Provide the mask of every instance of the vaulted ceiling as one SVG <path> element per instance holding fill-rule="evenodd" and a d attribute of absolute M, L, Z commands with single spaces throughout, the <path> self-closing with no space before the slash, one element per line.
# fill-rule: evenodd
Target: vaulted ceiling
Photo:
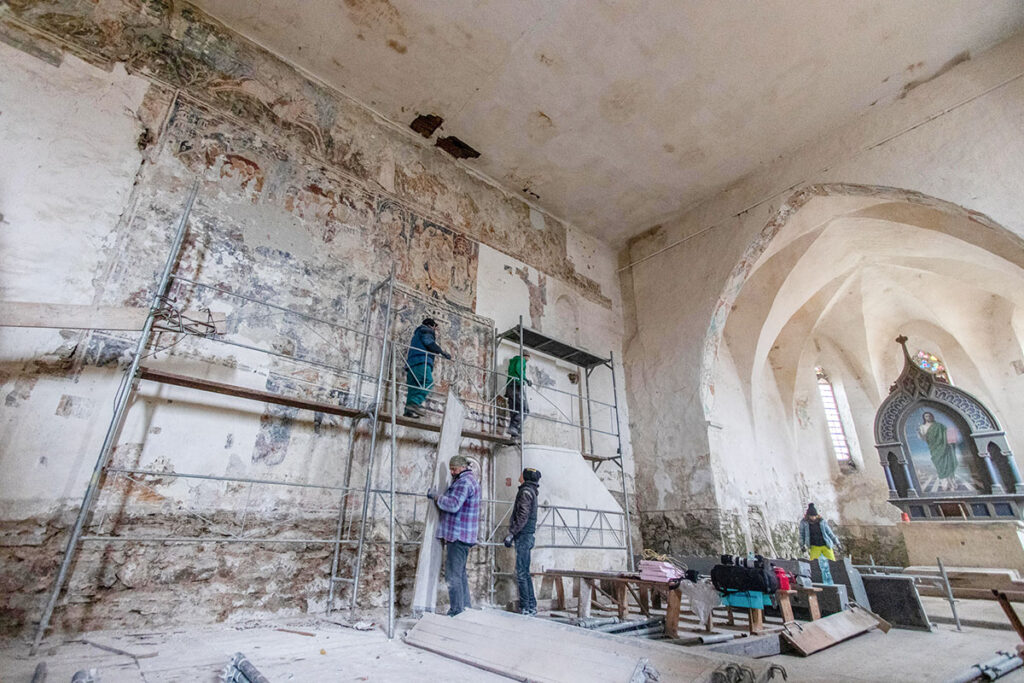
<path fill-rule="evenodd" d="M 193 0 L 228 25 L 399 124 L 407 125 L 419 114 L 436 114 L 445 120 L 437 135 L 457 137 L 481 154 L 465 163 L 554 214 L 614 244 L 701 200 L 861 113 L 891 100 L 1024 27 L 1024 1 L 963 2 L 959 0 L 759 0 L 365 0 Z"/>

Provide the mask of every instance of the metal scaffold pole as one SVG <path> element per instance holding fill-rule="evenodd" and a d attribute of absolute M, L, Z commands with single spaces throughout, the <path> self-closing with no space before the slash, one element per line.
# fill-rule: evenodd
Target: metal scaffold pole
<path fill-rule="evenodd" d="M 520 458 L 519 466 L 520 472 L 525 466 L 523 448 L 525 429 L 525 414 L 524 409 L 526 392 L 525 361 L 523 357 L 524 351 L 524 334 L 523 317 L 519 315 L 519 327 L 518 332 L 520 369 L 522 376 L 519 383 L 518 392 L 519 430 L 516 440 L 518 446 Z"/>
<path fill-rule="evenodd" d="M 348 446 L 343 483 L 343 490 L 339 497 L 339 512 L 329 580 L 328 597 L 326 612 L 330 615 L 334 608 L 335 587 L 338 582 L 337 571 L 340 560 L 341 542 L 347 517 L 349 501 L 352 469 L 359 426 L 362 416 L 351 419 L 351 432 Z M 370 335 L 370 327 L 376 293 L 388 280 L 384 280 L 374 288 L 367 281 L 366 302 L 366 310 L 363 322 L 362 337 L 353 407 L 362 411 L 362 390 L 366 357 Z"/>
<path fill-rule="evenodd" d="M 382 337 L 381 353 L 374 398 L 371 414 L 371 439 L 367 458 L 365 484 L 363 494 L 359 537 L 352 580 L 352 589 L 350 606 L 354 609 L 357 604 L 363 549 L 365 541 L 374 457 L 378 431 L 378 420 L 380 413 L 384 376 L 387 360 L 388 341 L 392 319 L 392 307 L 394 291 L 395 270 L 393 265 L 390 276 L 386 303 L 383 309 L 385 322 Z M 392 408 L 393 416 L 396 408 Z"/>
<path fill-rule="evenodd" d="M 626 481 L 624 457 L 622 450 L 621 425 L 619 417 L 617 387 L 614 365 L 614 352 L 609 352 L 608 366 L 612 376 L 613 399 L 617 445 L 618 462 L 620 470 L 623 502 L 625 529 L 624 533 L 626 538 L 628 567 L 630 571 L 634 571 L 634 558 L 632 541 L 630 507 Z"/>
<path fill-rule="evenodd" d="M 388 627 L 387 632 L 389 640 L 394 638 L 395 614 L 396 553 L 395 532 L 395 483 L 397 436 L 397 345 L 391 344 L 390 423 L 390 432 L 391 447 L 389 481 L 389 576 Z"/>
<path fill-rule="evenodd" d="M 491 433 L 497 433 L 499 428 L 499 411 L 497 399 L 498 393 L 497 366 L 497 351 L 499 342 L 498 331 L 496 327 L 492 330 L 490 391 L 492 409 L 490 419 Z M 486 520 L 485 529 L 490 530 L 494 522 L 495 511 L 493 502 L 496 490 L 496 483 L 494 463 L 494 459 L 492 456 L 488 474 L 487 481 L 488 501 L 486 509 Z M 493 604 L 496 587 L 496 548 L 487 545 L 488 567 L 488 603 Z"/>
<path fill-rule="evenodd" d="M 99 489 L 102 476 L 125 418 L 129 406 L 137 386 L 139 368 L 143 353 L 149 343 L 157 313 L 169 290 L 172 270 L 179 257 L 190 214 L 199 190 L 200 181 L 198 177 L 192 184 L 166 261 L 145 322 L 136 346 L 131 363 L 124 376 L 123 382 L 115 401 L 114 411 L 85 493 L 56 578 L 38 626 L 31 650 L 32 655 L 36 653 L 49 626 L 55 608 L 70 570 L 84 527 Z"/>

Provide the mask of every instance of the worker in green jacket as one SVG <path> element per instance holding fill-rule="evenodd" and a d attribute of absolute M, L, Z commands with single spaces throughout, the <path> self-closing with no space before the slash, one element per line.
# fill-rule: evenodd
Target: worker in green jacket
<path fill-rule="evenodd" d="M 516 437 L 520 435 L 522 427 L 522 421 L 529 412 L 526 396 L 522 386 L 523 382 L 532 387 L 532 382 L 525 375 L 526 363 L 530 357 L 529 353 L 524 352 L 522 356 L 517 355 L 509 360 L 506 383 L 504 392 L 509 412 L 508 432 L 511 436 Z"/>

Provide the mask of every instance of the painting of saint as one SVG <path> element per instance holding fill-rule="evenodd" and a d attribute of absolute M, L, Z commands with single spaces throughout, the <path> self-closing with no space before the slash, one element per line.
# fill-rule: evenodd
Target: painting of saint
<path fill-rule="evenodd" d="M 967 493 L 976 493 L 980 491 L 981 482 L 970 466 L 969 459 L 972 454 L 961 430 L 953 418 L 940 409 L 930 406 L 921 406 L 908 417 L 905 427 L 905 435 L 922 493 L 962 492 Z"/>

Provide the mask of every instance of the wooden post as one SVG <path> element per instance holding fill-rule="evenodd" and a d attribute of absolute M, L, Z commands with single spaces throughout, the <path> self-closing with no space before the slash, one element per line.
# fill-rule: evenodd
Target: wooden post
<path fill-rule="evenodd" d="M 1011 625 L 1019 637 L 1024 641 L 1024 626 L 1009 601 L 1006 594 L 993 588 L 992 592 L 1001 606 Z"/>
<path fill-rule="evenodd" d="M 797 591 L 779 591 L 774 595 L 778 595 L 778 607 L 782 614 L 782 623 L 785 624 L 796 621 L 793 615 L 793 602 L 790 600 L 790 596 L 795 595 Z"/>
<path fill-rule="evenodd" d="M 644 584 L 640 584 L 638 587 L 639 601 L 640 610 L 643 615 L 650 617 L 650 588 Z"/>
<path fill-rule="evenodd" d="M 628 596 L 627 583 L 624 581 L 617 581 L 615 584 L 615 594 L 618 610 L 618 617 L 621 621 L 627 619 L 629 610 L 628 607 Z"/>
<path fill-rule="evenodd" d="M 582 619 L 590 617 L 591 607 L 591 601 L 593 590 L 592 579 L 578 579 L 579 583 L 579 601 L 577 609 L 577 616 Z"/>
<path fill-rule="evenodd" d="M 808 604 L 812 621 L 815 621 L 821 618 L 821 613 L 817 595 L 823 589 L 813 587 L 809 588 L 801 587 L 798 590 L 807 596 Z"/>
<path fill-rule="evenodd" d="M 735 625 L 735 618 L 732 606 L 727 604 L 727 621 L 728 625 L 733 626 Z"/>
<path fill-rule="evenodd" d="M 556 597 L 555 606 L 557 610 L 566 610 L 566 600 L 563 576 L 554 576 L 554 584 Z"/>
<path fill-rule="evenodd" d="M 668 595 L 665 622 L 665 633 L 668 638 L 678 638 L 678 632 L 682 592 L 678 589 L 670 589 Z"/>
<path fill-rule="evenodd" d="M 760 634 L 763 630 L 763 609 L 751 608 L 748 610 L 749 614 L 749 632 L 752 634 Z"/>

